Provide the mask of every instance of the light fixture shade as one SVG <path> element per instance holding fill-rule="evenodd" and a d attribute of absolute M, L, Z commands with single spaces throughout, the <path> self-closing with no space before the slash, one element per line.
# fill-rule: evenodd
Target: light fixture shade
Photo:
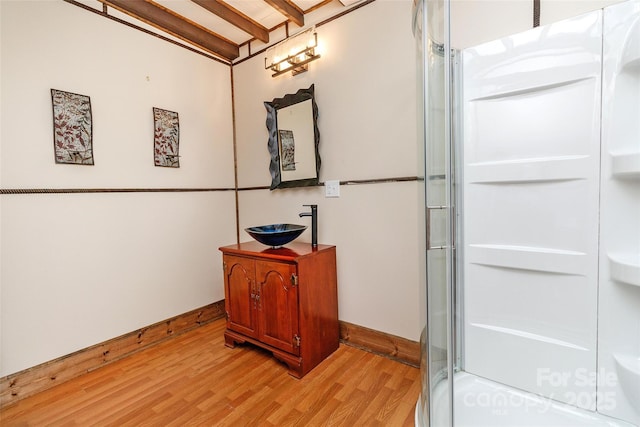
<path fill-rule="evenodd" d="M 295 74 L 306 71 L 308 63 L 320 57 L 316 52 L 317 44 L 317 34 L 314 26 L 296 34 L 273 46 L 267 49 L 265 59 L 265 68 L 274 71 L 273 77 L 291 71 Z"/>

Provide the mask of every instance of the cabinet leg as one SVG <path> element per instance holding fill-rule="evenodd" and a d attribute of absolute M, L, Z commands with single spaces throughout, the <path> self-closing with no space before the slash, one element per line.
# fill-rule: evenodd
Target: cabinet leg
<path fill-rule="evenodd" d="M 246 341 L 242 340 L 239 340 L 237 337 L 229 335 L 226 331 L 224 335 L 225 341 L 225 346 L 231 348 L 235 348 L 236 343 L 241 344 L 242 344 Z"/>
<path fill-rule="evenodd" d="M 294 356 L 290 356 L 279 352 L 273 351 L 272 353 L 274 357 L 278 360 L 286 364 L 289 370 L 289 374 L 294 377 L 298 379 L 302 378 L 304 375 L 300 358 Z"/>

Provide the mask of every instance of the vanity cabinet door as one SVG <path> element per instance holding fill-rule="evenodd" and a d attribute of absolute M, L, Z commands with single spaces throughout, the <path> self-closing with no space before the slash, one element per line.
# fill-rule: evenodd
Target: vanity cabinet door
<path fill-rule="evenodd" d="M 248 258 L 224 255 L 224 265 L 225 305 L 227 316 L 227 328 L 251 337 L 257 337 L 256 318 L 256 310 L 258 299 L 255 284 L 255 261 Z"/>
<path fill-rule="evenodd" d="M 261 342 L 295 355 L 300 355 L 300 346 L 298 308 L 298 289 L 296 269 L 296 264 L 291 264 L 257 260 L 255 269 L 256 285 L 259 296 L 257 307 L 258 338 Z"/>

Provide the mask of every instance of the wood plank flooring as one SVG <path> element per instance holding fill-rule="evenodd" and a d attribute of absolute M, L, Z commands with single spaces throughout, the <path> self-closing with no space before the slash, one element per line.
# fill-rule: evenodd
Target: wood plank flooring
<path fill-rule="evenodd" d="M 286 366 L 274 359 L 270 353 L 249 345 L 229 349 L 224 346 L 225 319 L 220 319 L 104 367 L 4 408 L 0 409 L 0 426 L 13 426 L 243 426 L 414 426 L 414 407 L 420 392 L 419 369 L 342 344 L 339 349 L 299 381 L 288 375 Z"/>

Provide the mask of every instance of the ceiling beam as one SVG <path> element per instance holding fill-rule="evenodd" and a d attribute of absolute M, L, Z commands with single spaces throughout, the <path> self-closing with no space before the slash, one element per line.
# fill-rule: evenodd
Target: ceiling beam
<path fill-rule="evenodd" d="M 291 2 L 287 0 L 263 0 L 277 10 L 286 17 L 300 27 L 304 27 L 304 13 L 298 6 Z"/>
<path fill-rule="evenodd" d="M 222 57 L 230 61 L 239 57 L 239 49 L 238 45 L 173 12 L 150 0 L 99 0 L 99 1 L 133 17 L 149 24 L 178 38 L 191 43 L 209 52 Z"/>
<path fill-rule="evenodd" d="M 192 0 L 192 1 L 205 9 L 244 31 L 261 41 L 265 43 L 269 43 L 269 33 L 268 29 L 236 9 L 220 0 Z"/>

